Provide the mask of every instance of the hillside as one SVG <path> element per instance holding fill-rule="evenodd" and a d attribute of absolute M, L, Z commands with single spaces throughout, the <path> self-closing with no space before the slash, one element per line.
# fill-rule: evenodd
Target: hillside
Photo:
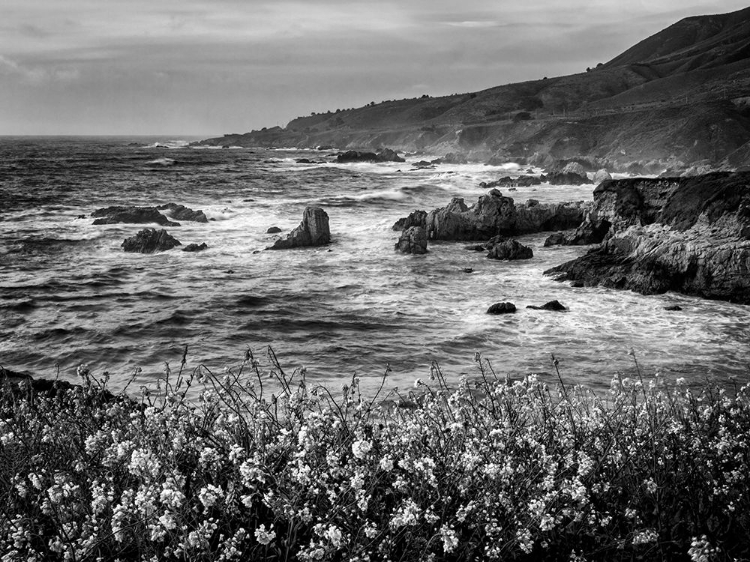
<path fill-rule="evenodd" d="M 354 109 L 332 111 L 294 119 L 285 126 L 201 141 L 203 145 L 276 146 L 314 147 L 324 145 L 342 149 L 390 147 L 402 151 L 421 151 L 438 154 L 461 151 L 474 159 L 511 158 L 545 165 L 560 159 L 580 158 L 595 159 L 615 170 L 635 165 L 676 168 L 697 165 L 737 168 L 750 164 L 750 8 L 733 13 L 687 18 L 650 37 L 606 63 L 578 74 L 500 86 L 474 93 L 388 101 Z"/>

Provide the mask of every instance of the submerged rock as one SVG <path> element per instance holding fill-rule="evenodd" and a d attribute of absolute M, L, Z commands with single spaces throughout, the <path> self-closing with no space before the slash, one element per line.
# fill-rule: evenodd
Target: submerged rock
<path fill-rule="evenodd" d="M 152 228 L 148 228 L 140 231 L 134 236 L 124 240 L 121 246 L 125 252 L 148 253 L 152 253 L 166 251 L 182 244 L 163 229 L 158 231 Z"/>
<path fill-rule="evenodd" d="M 282 231 L 279 227 L 273 226 L 271 227 L 269 227 L 266 232 L 268 234 L 276 234 L 282 232 Z"/>
<path fill-rule="evenodd" d="M 330 243 L 331 239 L 329 224 L 329 218 L 326 212 L 320 207 L 307 207 L 304 212 L 302 221 L 299 226 L 289 233 L 286 238 L 277 240 L 269 249 L 287 249 L 297 247 L 322 246 Z"/>
<path fill-rule="evenodd" d="M 427 247 L 427 237 L 424 228 L 417 226 L 412 226 L 403 231 L 398 241 L 395 245 L 395 250 L 405 253 L 414 254 L 424 254 L 428 252 Z"/>
<path fill-rule="evenodd" d="M 166 216 L 159 212 L 157 208 L 153 207 L 119 206 L 111 206 L 106 208 L 98 209 L 90 215 L 97 219 L 92 223 L 95 225 L 101 225 L 125 223 L 126 224 L 142 224 L 154 223 L 163 226 L 180 226 L 180 224 L 169 220 Z"/>
<path fill-rule="evenodd" d="M 499 302 L 501 303 L 496 303 L 490 306 L 487 311 L 487 314 L 499 314 L 516 313 L 516 307 L 513 303 L 507 302 Z"/>
<path fill-rule="evenodd" d="M 171 217 L 177 220 L 191 221 L 203 223 L 207 223 L 208 219 L 202 210 L 195 211 L 182 205 L 173 203 L 168 203 L 168 204 L 155 207 L 158 210 L 168 210 Z"/>

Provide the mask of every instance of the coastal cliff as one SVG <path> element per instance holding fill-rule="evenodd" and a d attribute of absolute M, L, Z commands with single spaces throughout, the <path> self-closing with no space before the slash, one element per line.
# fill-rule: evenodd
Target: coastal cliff
<path fill-rule="evenodd" d="M 605 233 L 603 242 L 584 256 L 551 269 L 545 273 L 558 275 L 560 280 L 572 280 L 588 286 L 598 285 L 650 294 L 671 291 L 750 304 L 750 172 L 717 173 L 691 178 L 643 178 L 604 181 L 594 192 L 594 204 L 576 235 L 587 229 Z"/>
<path fill-rule="evenodd" d="M 243 134 L 231 134 L 197 143 L 209 146 L 313 147 L 347 149 L 374 149 L 386 146 L 402 151 L 442 154 L 460 152 L 475 160 L 512 160 L 547 166 L 558 160 L 584 157 L 609 170 L 658 173 L 667 168 L 682 170 L 695 166 L 732 170 L 750 165 L 750 52 L 746 39 L 750 34 L 750 7 L 735 13 L 687 18 L 648 38 L 608 62 L 600 63 L 582 73 L 500 86 L 473 93 L 373 102 L 362 108 L 332 110 L 294 119 L 285 127 L 271 127 Z"/>

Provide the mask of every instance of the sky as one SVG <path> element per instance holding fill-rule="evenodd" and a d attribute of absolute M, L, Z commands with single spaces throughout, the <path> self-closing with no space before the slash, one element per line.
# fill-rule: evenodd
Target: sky
<path fill-rule="evenodd" d="M 749 6 L 746 0 L 374 0 L 0 0 L 0 135 L 177 135 L 214 136 L 276 126 L 310 113 L 361 106 L 374 101 L 477 91 L 502 84 L 575 73 L 610 59 L 645 38 L 688 16 L 735 11 Z"/>

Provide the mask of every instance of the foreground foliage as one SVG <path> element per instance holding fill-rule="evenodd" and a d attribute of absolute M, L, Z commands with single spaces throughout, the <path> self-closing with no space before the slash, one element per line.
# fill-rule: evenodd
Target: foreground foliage
<path fill-rule="evenodd" d="M 409 394 L 364 400 L 356 378 L 335 397 L 325 387 L 308 388 L 303 370 L 286 377 L 270 349 L 271 369 L 265 373 L 249 351 L 241 369 L 217 377 L 203 367 L 186 376 L 167 373 L 164 392 L 138 400 L 110 394 L 87 370 L 81 368 L 82 386 L 35 392 L 29 382 L 4 386 L 0 406 L 0 550 L 3 560 L 451 560 L 729 560 L 750 558 L 750 401 L 747 388 L 688 387 L 681 381 L 614 379 L 609 396 L 602 397 L 558 383 L 552 388 L 534 376 L 513 383 L 497 378 L 488 363 L 478 356 L 479 376 L 450 390 L 436 364 L 427 383 L 418 380 Z M 267 376 L 275 376 L 277 395 L 269 394 Z"/>

